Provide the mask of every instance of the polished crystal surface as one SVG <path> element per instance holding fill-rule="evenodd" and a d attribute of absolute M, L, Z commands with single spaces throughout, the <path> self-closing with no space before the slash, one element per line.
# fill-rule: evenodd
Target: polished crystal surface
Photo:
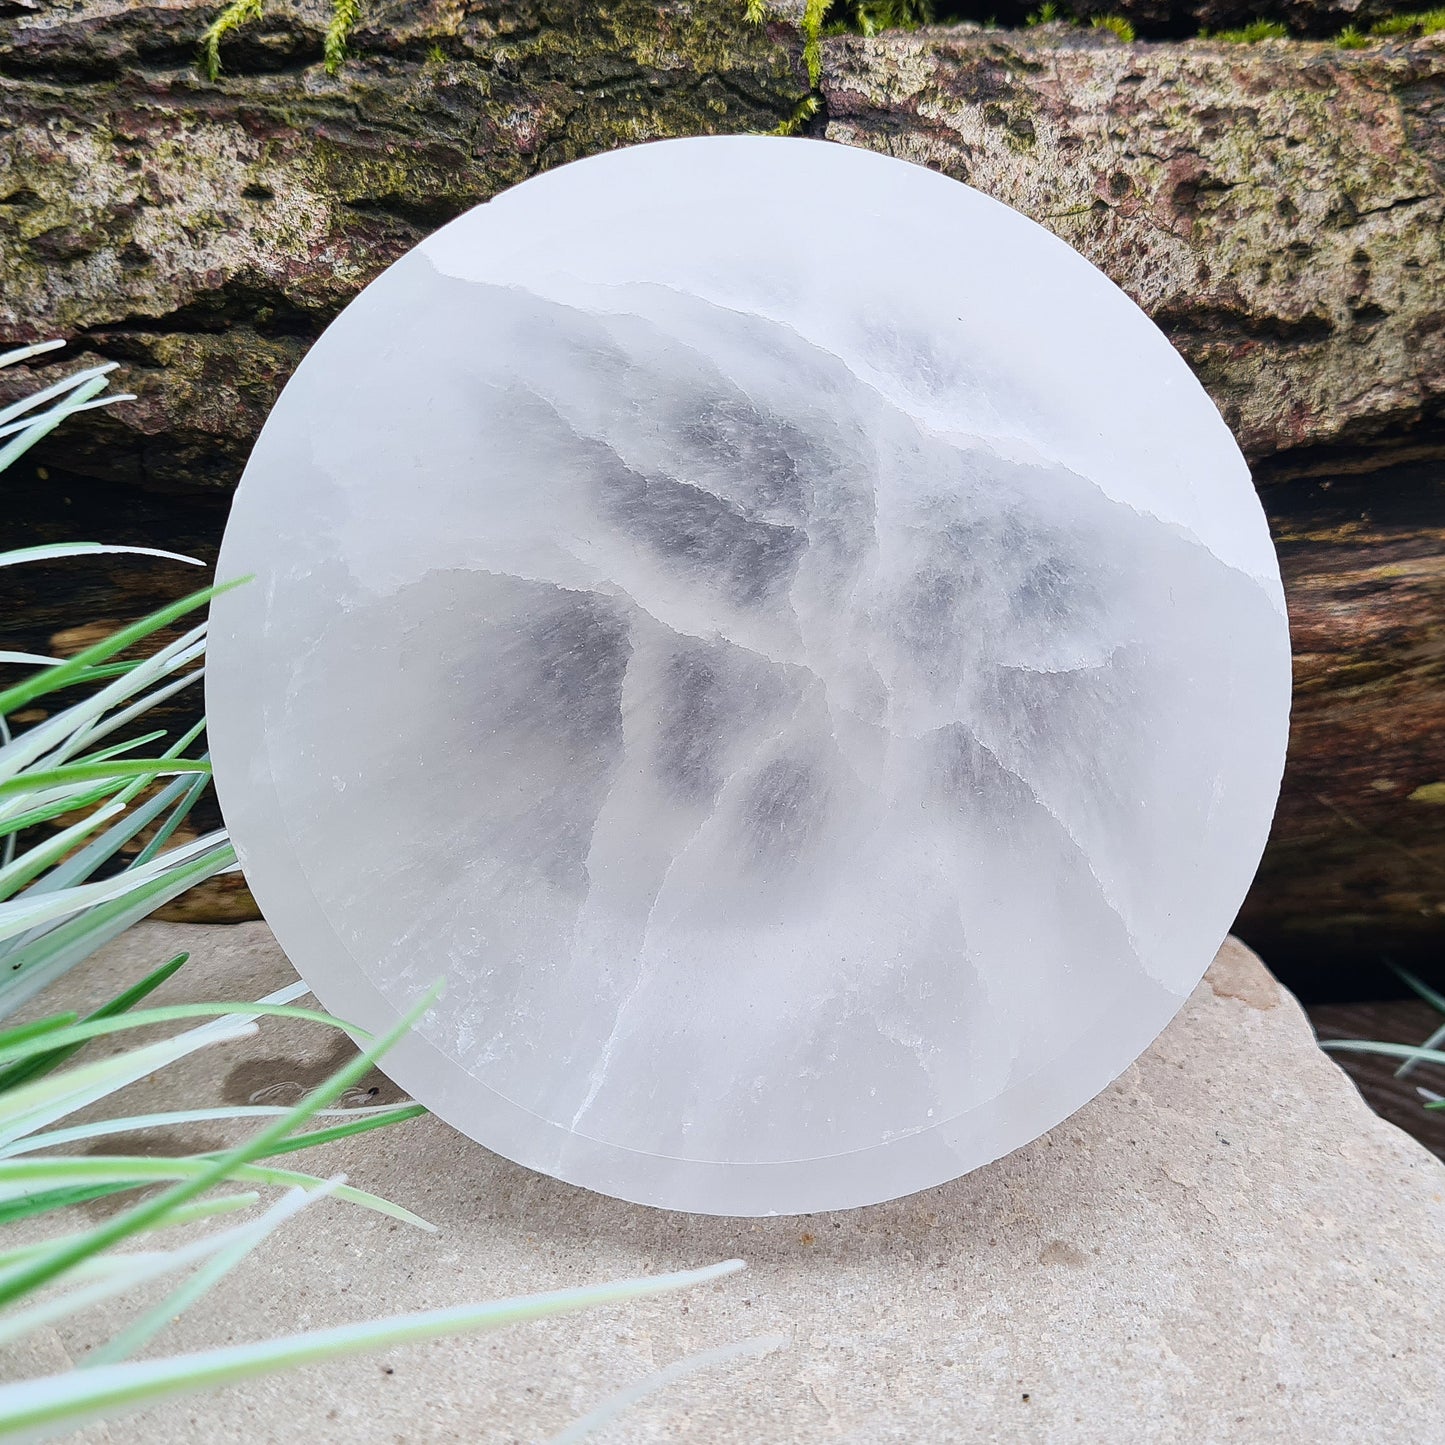
<path fill-rule="evenodd" d="M 284 948 L 327 1007 L 372 1029 L 387 1026 L 440 974 L 447 994 L 387 1066 L 416 1097 L 486 1146 L 558 1177 L 639 1202 L 712 1213 L 802 1212 L 869 1203 L 942 1182 L 1021 1145 L 1060 1121 L 1130 1064 L 1192 990 L 1228 928 L 1261 854 L 1281 774 L 1289 700 L 1289 646 L 1277 564 L 1246 467 L 1223 422 L 1180 358 L 1132 302 L 1067 246 L 1018 214 L 941 175 L 875 154 L 803 139 L 711 138 L 641 146 L 547 172 L 458 219 L 387 270 L 318 341 L 272 412 L 237 495 L 218 575 L 256 577 L 215 604 L 208 695 L 217 786 L 249 879 Z"/>

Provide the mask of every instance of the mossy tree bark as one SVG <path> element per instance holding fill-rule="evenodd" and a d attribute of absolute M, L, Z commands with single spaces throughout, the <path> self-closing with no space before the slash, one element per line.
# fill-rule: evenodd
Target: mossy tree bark
<path fill-rule="evenodd" d="M 1275 837 L 1241 925 L 1273 957 L 1375 946 L 1434 948 L 1445 935 L 1445 484 L 1445 40 L 1428 39 L 1349 52 L 1324 45 L 1122 44 L 1101 31 L 936 31 L 824 40 L 814 133 L 927 163 L 1015 205 L 1082 250 L 1156 318 L 1196 368 L 1250 455 L 1280 546 L 1294 622 L 1297 680 L 1293 753 Z M 268 2 L 263 20 L 226 42 L 220 80 L 203 80 L 193 58 L 215 4 L 80 0 L 65 9 L 0 17 L 0 327 L 13 339 L 65 334 L 75 345 L 41 377 L 84 360 L 115 359 L 138 400 L 67 427 L 11 486 L 30 534 L 177 542 L 213 552 L 230 488 L 275 394 L 318 332 L 362 285 L 437 224 L 538 170 L 582 155 L 661 135 L 768 130 L 797 116 L 811 89 L 801 34 L 785 20 L 748 25 L 741 0 L 711 0 L 367 3 L 339 76 L 320 67 L 327 6 Z M 84 603 L 119 616 L 183 584 L 165 571 L 92 573 L 80 598 L 73 565 L 13 632 L 30 644 L 75 621 Z M 901 266 L 952 265 L 949 236 L 929 256 L 899 256 Z M 759 237 L 760 245 L 807 245 L 798 237 Z"/>

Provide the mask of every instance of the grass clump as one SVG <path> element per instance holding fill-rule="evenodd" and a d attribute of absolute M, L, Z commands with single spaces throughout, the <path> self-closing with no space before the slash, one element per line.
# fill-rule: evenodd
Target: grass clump
<path fill-rule="evenodd" d="M 1445 30 L 1445 8 L 1437 8 L 1428 11 L 1409 15 L 1397 15 L 1388 17 L 1371 26 L 1371 35 L 1378 37 L 1393 37 L 1427 35 Z"/>
<path fill-rule="evenodd" d="M 1124 17 L 1114 14 L 1095 16 L 1090 23 L 1092 28 L 1109 32 L 1126 43 L 1135 42 L 1136 34 L 1133 25 Z"/>
<path fill-rule="evenodd" d="M 163 1284 L 164 1294 L 88 1355 L 80 1368 L 0 1384 L 0 1438 L 38 1439 L 173 1396 L 400 1342 L 484 1329 L 704 1283 L 743 1267 L 735 1260 L 696 1270 L 376 1320 L 165 1358 L 133 1357 L 300 1212 L 329 1200 L 367 1209 L 426 1230 L 433 1226 L 399 1205 L 331 1179 L 279 1166 L 277 1158 L 414 1118 L 426 1111 L 418 1104 L 342 1107 L 364 1076 L 432 1003 L 435 988 L 389 1033 L 379 1038 L 296 1002 L 307 990 L 299 981 L 259 1001 L 139 1007 L 188 961 L 181 953 L 85 1016 L 66 1010 L 0 1029 L 0 1350 L 108 1301 L 123 1303 Z M 237 865 L 225 829 L 183 842 L 179 831 L 209 781 L 210 761 L 198 749 L 204 718 L 170 742 L 164 730 L 137 731 L 155 708 L 201 680 L 206 628 L 194 615 L 225 586 L 202 589 L 66 659 L 3 650 L 0 666 L 26 670 L 17 682 L 0 687 L 0 1021 L 8 1020 L 104 943 L 193 885 Z M 250 1037 L 268 1015 L 304 1020 L 362 1037 L 364 1048 L 295 1106 L 190 1106 L 137 1114 L 115 1100 L 123 1090 L 195 1054 Z M 112 363 L 74 373 L 0 409 L 0 472 L 72 415 L 130 397 L 104 395 Z M 189 1154 L 107 1148 L 160 1128 L 219 1121 L 256 1123 L 258 1131 L 237 1145 Z M 68 541 L 0 551 L 0 567 L 49 562 L 106 552 L 129 552 L 200 564 L 156 549 Z M 95 1041 L 182 1022 L 197 1026 L 100 1056 L 87 1052 Z M 71 1207 L 112 1196 L 133 1203 L 108 1219 L 77 1228 Z M 29 361 L 62 345 L 56 340 L 0 354 L 0 368 Z M 18 1241 L 3 1229 L 25 1223 Z M 759 1341 L 732 1352 L 759 1353 Z"/>
<path fill-rule="evenodd" d="M 1253 44 L 1268 40 L 1288 38 L 1289 33 L 1285 25 L 1277 21 L 1265 20 L 1256 20 L 1241 28 L 1215 32 L 1201 31 L 1199 37 L 1234 44 Z"/>
<path fill-rule="evenodd" d="M 1335 44 L 1342 49 L 1358 49 L 1367 47 L 1371 42 L 1370 37 L 1352 25 L 1344 28 L 1335 39 Z"/>

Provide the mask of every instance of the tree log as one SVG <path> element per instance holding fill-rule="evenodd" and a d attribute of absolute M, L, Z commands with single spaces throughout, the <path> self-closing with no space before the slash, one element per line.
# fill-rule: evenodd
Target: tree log
<path fill-rule="evenodd" d="M 1324 45 L 1123 44 L 1103 31 L 955 29 L 825 39 L 812 133 L 916 160 L 977 186 L 1047 225 L 1107 272 L 1165 329 L 1200 375 L 1248 453 L 1281 551 L 1297 655 L 1292 757 L 1274 837 L 1239 926 L 1274 959 L 1346 957 L 1367 949 L 1437 950 L 1445 934 L 1445 214 L 1445 39 L 1344 50 Z M 62 428 L 16 484 L 12 531 L 187 545 L 213 554 L 230 489 L 273 398 L 313 338 L 362 285 L 439 223 L 540 169 L 613 146 L 661 135 L 767 130 L 798 117 L 811 87 L 802 36 L 784 20 L 748 25 L 740 0 L 625 0 L 604 10 L 567 1 L 368 4 L 336 78 L 320 67 L 325 5 L 268 3 L 263 19 L 225 44 L 221 79 L 207 82 L 192 63 L 213 4 L 82 0 L 63 10 L 0 19 L 0 328 L 14 340 L 62 334 L 75 342 L 59 362 L 7 383 L 15 391 L 85 360 L 114 359 L 137 400 Z M 84 619 L 130 615 L 185 579 L 128 565 L 90 571 L 79 595 L 75 563 L 20 597 L 2 577 L 16 643 L 31 646 Z M 939 236 L 933 256 L 898 256 L 900 266 L 949 266 L 951 238 Z M 807 245 L 803 237 L 759 237 L 760 245 Z"/>

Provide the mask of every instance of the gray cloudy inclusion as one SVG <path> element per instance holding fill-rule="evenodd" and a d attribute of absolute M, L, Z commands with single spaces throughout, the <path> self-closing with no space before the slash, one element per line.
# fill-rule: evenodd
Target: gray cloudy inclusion
<path fill-rule="evenodd" d="M 446 275 L 414 254 L 367 296 L 371 364 L 302 368 L 247 477 L 222 566 L 262 573 L 234 612 L 220 611 L 211 712 L 244 690 L 256 711 L 215 739 L 223 800 L 262 903 L 299 967 L 335 1011 L 379 1027 L 442 973 L 449 987 L 397 1071 L 410 1090 L 479 1139 L 526 1163 L 628 1198 L 714 1212 L 761 1213 L 864 1203 L 953 1176 L 1046 1129 L 1124 1068 L 1197 980 L 1251 874 L 1279 775 L 1279 744 L 1238 742 L 1257 714 L 1282 727 L 1278 597 L 1181 528 L 1126 505 L 1058 462 L 1014 456 L 985 437 L 934 431 L 789 325 L 657 285 L 596 286 L 586 306 Z"/>

